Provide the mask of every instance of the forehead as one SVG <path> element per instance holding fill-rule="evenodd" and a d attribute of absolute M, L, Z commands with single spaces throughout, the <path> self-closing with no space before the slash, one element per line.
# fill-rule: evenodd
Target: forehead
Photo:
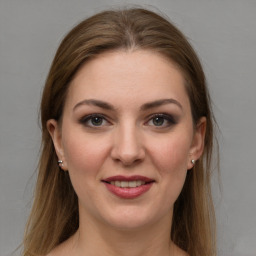
<path fill-rule="evenodd" d="M 146 50 L 127 51 L 122 50 L 104 53 L 89 61 L 78 71 L 70 85 L 66 104 L 73 104 L 81 100 L 93 98 L 115 102 L 118 104 L 130 103 L 134 104 L 141 101 L 152 101 L 161 98 L 171 97 L 183 102 L 183 104 L 188 103 L 188 97 L 185 88 L 185 80 L 182 73 L 176 65 L 169 60 L 158 53 Z"/>

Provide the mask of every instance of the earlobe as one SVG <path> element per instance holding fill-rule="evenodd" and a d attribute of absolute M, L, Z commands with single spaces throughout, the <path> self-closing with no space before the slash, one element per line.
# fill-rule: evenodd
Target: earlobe
<path fill-rule="evenodd" d="M 199 159 L 203 153 L 204 147 L 205 136 L 206 128 L 206 118 L 202 116 L 196 126 L 193 137 L 193 139 L 190 150 L 188 165 L 188 169 L 191 169 L 194 165 L 195 161 Z"/>
<path fill-rule="evenodd" d="M 65 163 L 65 158 L 63 149 L 62 145 L 61 134 L 60 128 L 58 123 L 55 119 L 51 119 L 47 121 L 47 128 L 50 135 L 52 139 L 55 149 L 58 158 L 58 162 L 55 164 L 59 164 L 60 167 L 64 170 L 65 170 L 64 161 Z"/>

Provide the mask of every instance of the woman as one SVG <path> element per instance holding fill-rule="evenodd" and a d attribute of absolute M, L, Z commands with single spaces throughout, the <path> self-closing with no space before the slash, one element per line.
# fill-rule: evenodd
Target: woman
<path fill-rule="evenodd" d="M 213 140 L 213 120 L 203 71 L 200 63 L 194 51 L 181 32 L 165 19 L 150 11 L 142 9 L 127 9 L 115 11 L 104 11 L 78 24 L 63 40 L 53 61 L 43 93 L 41 107 L 42 135 L 42 152 L 34 202 L 24 238 L 24 255 L 74 255 L 191 255 L 215 255 L 214 213 L 212 203 L 209 177 Z"/>

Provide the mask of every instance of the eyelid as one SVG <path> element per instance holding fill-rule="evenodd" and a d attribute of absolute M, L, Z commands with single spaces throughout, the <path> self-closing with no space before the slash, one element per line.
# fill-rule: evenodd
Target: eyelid
<path fill-rule="evenodd" d="M 149 115 L 146 119 L 147 121 L 143 124 L 146 125 L 151 126 L 159 129 L 163 128 L 167 128 L 174 125 L 178 123 L 178 118 L 172 114 L 162 113 L 156 113 Z M 97 129 L 112 125 L 111 119 L 105 115 L 100 113 L 94 113 L 86 115 L 79 119 L 79 123 L 86 127 L 91 128 Z M 160 117 L 165 119 L 165 122 L 167 122 L 167 124 L 158 126 L 156 125 L 149 124 L 150 121 L 158 117 Z M 98 117 L 103 119 L 103 122 L 107 122 L 104 124 L 102 124 L 98 126 L 96 125 L 86 123 L 93 119 L 94 117 Z"/>
<path fill-rule="evenodd" d="M 164 128 L 169 127 L 178 123 L 178 121 L 176 117 L 170 114 L 164 113 L 156 113 L 151 115 L 146 119 L 149 120 L 145 123 L 148 124 L 153 118 L 160 117 L 161 117 L 165 119 L 168 123 L 168 124 L 164 126 L 158 126 L 160 127 L 152 125 L 149 126 L 153 126 L 157 128 Z"/>
<path fill-rule="evenodd" d="M 105 126 L 109 126 L 111 123 L 108 118 L 104 115 L 99 113 L 92 113 L 94 114 L 90 114 L 86 115 L 79 119 L 79 123 L 80 123 L 87 127 L 92 128 L 100 128 Z M 98 117 L 103 119 L 103 120 L 109 124 L 105 125 L 96 126 L 85 124 L 93 118 L 95 117 Z"/>

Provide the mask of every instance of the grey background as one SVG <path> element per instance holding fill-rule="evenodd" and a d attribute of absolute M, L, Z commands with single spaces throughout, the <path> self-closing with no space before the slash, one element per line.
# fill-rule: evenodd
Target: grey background
<path fill-rule="evenodd" d="M 38 114 L 41 91 L 51 62 L 56 49 L 64 35 L 76 24 L 81 20 L 105 8 L 127 4 L 134 3 L 149 7 L 153 5 L 170 17 L 174 22 L 188 37 L 200 56 L 208 79 L 210 91 L 213 99 L 215 113 L 221 132 L 218 136 L 220 144 L 222 193 L 220 193 L 215 179 L 213 187 L 218 225 L 218 248 L 220 256 L 256 256 L 256 173 L 255 169 L 256 149 L 256 87 L 255 83 L 256 63 L 256 0 L 208 0 L 163 0 L 133 1 L 112 0 L 107 2 L 98 0 L 91 1 L 87 0 L 0 0 L 0 165 L 0 256 L 9 255 L 21 242 L 25 222 L 30 208 L 33 188 L 35 177 L 31 177 L 36 168 L 40 143 L 40 130 L 38 124 Z"/>

